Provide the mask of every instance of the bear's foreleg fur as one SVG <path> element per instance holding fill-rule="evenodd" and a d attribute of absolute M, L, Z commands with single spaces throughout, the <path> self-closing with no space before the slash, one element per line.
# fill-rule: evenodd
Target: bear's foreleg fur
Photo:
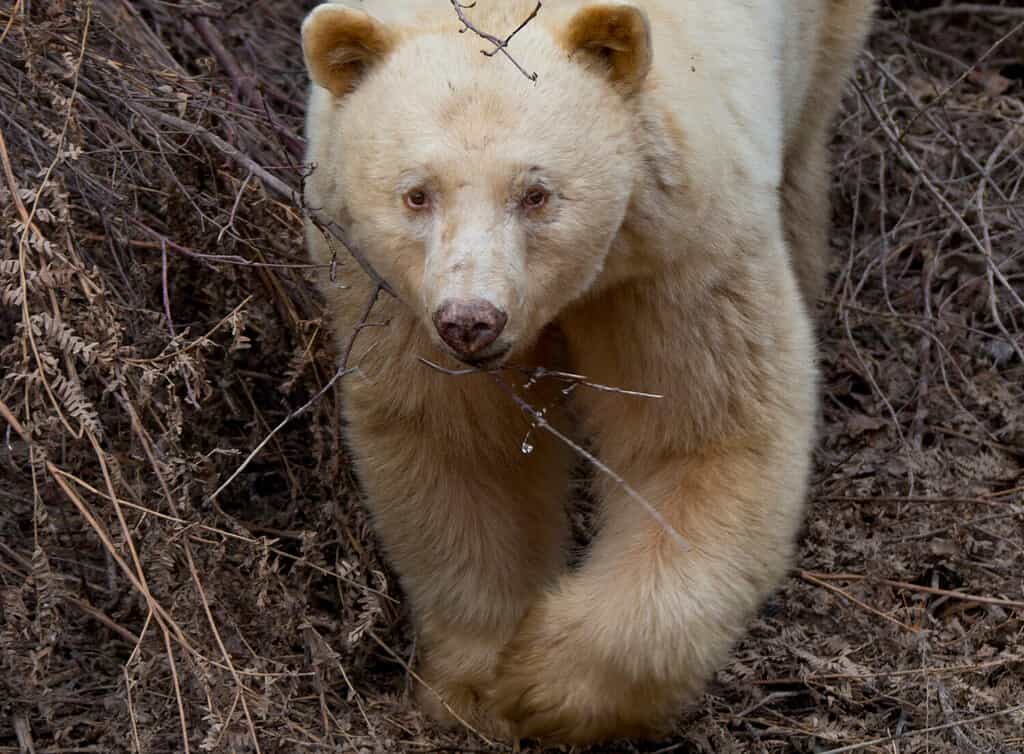
<path fill-rule="evenodd" d="M 761 248 L 743 249 L 715 283 L 705 288 L 687 282 L 681 271 L 669 269 L 660 280 L 623 284 L 569 313 L 564 320 L 576 369 L 591 379 L 616 386 L 665 394 L 661 401 L 587 392 L 580 408 L 603 461 L 630 482 L 658 510 L 685 541 L 684 546 L 613 482 L 606 479 L 597 487 L 604 513 L 599 532 L 582 570 L 565 576 L 537 602 L 504 652 L 491 701 L 519 735 L 582 743 L 613 735 L 655 733 L 697 695 L 710 675 L 723 664 L 732 644 L 788 566 L 804 497 L 813 427 L 815 376 L 808 319 L 785 260 L 781 237 Z"/>
<path fill-rule="evenodd" d="M 569 453 L 551 439 L 531 432 L 534 453 L 524 454 L 520 448 L 530 426 L 523 414 L 485 374 L 451 376 L 417 361 L 416 355 L 443 360 L 410 315 L 396 301 L 382 299 L 373 319 L 390 319 L 388 327 L 368 329 L 353 356 L 360 369 L 346 378 L 345 401 L 348 439 L 377 532 L 402 583 L 417 628 L 419 660 L 417 697 L 425 710 L 438 720 L 467 723 L 482 732 L 501 735 L 508 729 L 482 714 L 478 698 L 493 683 L 498 654 L 542 588 L 553 583 L 562 571 L 567 533 L 564 501 L 568 483 Z M 348 332 L 356 312 L 339 303 L 339 334 Z M 542 407 L 557 399 L 543 384 L 529 390 Z M 364 286 L 356 277 L 352 287 Z M 361 298 L 350 293 L 347 302 Z"/>

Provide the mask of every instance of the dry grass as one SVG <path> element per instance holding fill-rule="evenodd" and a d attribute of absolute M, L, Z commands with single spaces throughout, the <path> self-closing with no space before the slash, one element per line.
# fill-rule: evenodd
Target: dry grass
<path fill-rule="evenodd" d="M 442 732 L 421 718 L 408 700 L 416 654 L 396 586 L 374 545 L 342 448 L 337 397 L 331 388 L 271 436 L 271 430 L 326 387 L 337 372 L 319 302 L 312 293 L 300 237 L 301 114 L 305 82 L 297 47 L 298 4 L 16 0 L 0 13 L 0 207 L 4 226 L 0 264 L 0 429 L 0 752 L 407 752 L 500 750 L 465 732 Z M 884 14 L 846 103 L 836 142 L 834 263 L 831 292 L 821 304 L 826 418 L 799 570 L 767 608 L 729 666 L 673 739 L 656 744 L 607 746 L 594 751 L 765 751 L 1008 752 L 1024 750 L 1024 317 L 1024 102 L 1022 13 L 975 5 L 970 15 L 922 1 Z"/>

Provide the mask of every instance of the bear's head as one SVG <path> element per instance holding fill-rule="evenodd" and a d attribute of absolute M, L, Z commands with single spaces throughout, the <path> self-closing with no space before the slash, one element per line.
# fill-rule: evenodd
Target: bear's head
<path fill-rule="evenodd" d="M 312 173 L 307 181 L 309 199 L 343 225 L 368 259 L 430 330 L 438 345 L 466 363 L 495 367 L 529 345 L 564 307 L 586 294 L 602 271 L 626 212 L 641 163 L 635 130 L 637 101 L 651 65 L 650 29 L 645 15 L 635 7 L 614 3 L 579 5 L 547 15 L 546 7 L 515 35 L 509 51 L 524 70 L 538 73 L 535 82 L 502 54 L 481 54 L 495 47 L 463 27 L 447 0 L 434 0 L 431 12 L 389 18 L 388 4 L 376 15 L 335 3 L 320 5 L 305 20 L 302 31 L 303 52 L 314 85 L 306 124 Z M 505 0 L 489 10 L 466 7 L 475 25 L 494 35 L 507 36 L 535 7 L 526 0 Z"/>

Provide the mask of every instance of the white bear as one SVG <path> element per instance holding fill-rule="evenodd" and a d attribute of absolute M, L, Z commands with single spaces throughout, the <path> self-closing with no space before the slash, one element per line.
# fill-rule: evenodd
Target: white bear
<path fill-rule="evenodd" d="M 841 90 L 868 29 L 873 0 L 637 0 L 633 3 L 548 0 L 506 47 L 516 65 L 464 27 L 445 0 L 351 2 L 316 7 L 302 26 L 304 56 L 313 83 L 308 112 L 308 202 L 338 221 L 398 296 L 381 301 L 372 318 L 388 325 L 362 330 L 343 389 L 349 441 L 375 526 L 407 594 L 421 642 L 421 704 L 439 719 L 459 719 L 486 732 L 575 743 L 661 732 L 722 664 L 751 616 L 788 570 L 805 497 L 817 406 L 817 377 L 810 311 L 823 277 L 829 209 L 826 146 Z M 588 440 L 597 457 L 630 487 L 597 473 L 593 488 L 601 507 L 600 527 L 581 567 L 568 570 L 566 501 L 573 454 L 510 399 L 502 380 L 563 431 Z M 336 282 L 325 271 L 321 282 L 343 343 L 360 318 L 373 284 L 342 251 Z M 462 10 L 477 29 L 504 39 L 536 10 L 535 0 L 480 0 Z M 561 412 L 563 381 L 532 379 L 518 366 L 561 366 L 604 385 L 661 394 L 650 399 L 580 386 L 571 394 L 574 425 Z M 312 259 L 327 263 L 338 249 L 311 224 L 306 233 Z M 449 369 L 470 364 L 480 371 L 458 376 L 429 367 L 422 357 Z M 521 450 L 527 433 L 535 451 Z"/>

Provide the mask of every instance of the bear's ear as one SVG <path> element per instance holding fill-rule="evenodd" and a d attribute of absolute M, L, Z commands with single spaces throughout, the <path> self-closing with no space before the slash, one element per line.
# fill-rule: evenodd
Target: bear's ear
<path fill-rule="evenodd" d="M 302 25 L 302 45 L 306 66 L 313 82 L 327 89 L 338 98 L 352 90 L 366 71 L 386 56 L 395 47 L 396 35 L 388 27 L 365 12 L 326 2 L 315 8 L 306 18 Z"/>
<path fill-rule="evenodd" d="M 639 89 L 651 68 L 652 58 L 652 48 L 649 22 L 644 12 L 635 6 L 608 3 L 588 5 L 580 10 L 572 17 L 564 34 L 563 43 L 572 56 L 586 56 L 592 62 L 603 67 L 610 81 L 623 93 L 630 94 Z"/>

